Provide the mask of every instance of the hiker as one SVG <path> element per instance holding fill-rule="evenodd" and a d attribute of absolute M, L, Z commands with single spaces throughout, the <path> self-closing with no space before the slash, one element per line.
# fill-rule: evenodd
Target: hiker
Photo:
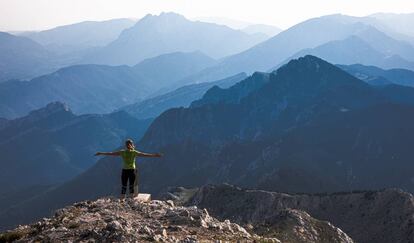
<path fill-rule="evenodd" d="M 127 186 L 129 180 L 129 189 L 130 197 L 134 197 L 138 195 L 138 184 L 137 171 L 135 163 L 135 157 L 160 157 L 163 155 L 159 153 L 152 154 L 148 153 L 144 153 L 136 150 L 133 141 L 129 139 L 125 141 L 125 145 L 126 149 L 118 151 L 112 152 L 96 152 L 95 156 L 103 155 L 116 156 L 121 156 L 123 160 L 123 166 L 121 178 L 122 185 L 121 194 L 121 199 L 124 199 L 126 194 Z M 134 191 L 135 187 L 137 187 L 137 192 Z"/>

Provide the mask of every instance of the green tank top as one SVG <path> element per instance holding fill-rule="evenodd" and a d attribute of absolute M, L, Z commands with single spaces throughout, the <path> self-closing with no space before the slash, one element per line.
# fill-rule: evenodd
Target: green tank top
<path fill-rule="evenodd" d="M 138 152 L 139 151 L 134 150 L 122 150 L 121 149 L 120 154 L 123 160 L 123 169 L 134 169 L 136 168 L 135 161 L 136 156 L 137 158 Z"/>

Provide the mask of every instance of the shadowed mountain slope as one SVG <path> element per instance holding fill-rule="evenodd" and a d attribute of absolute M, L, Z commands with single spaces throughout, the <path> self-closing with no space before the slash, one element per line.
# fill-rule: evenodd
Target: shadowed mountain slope
<path fill-rule="evenodd" d="M 122 143 L 124 139 L 132 135 L 138 139 L 145 131 L 150 121 L 138 120 L 123 112 L 114 113 L 106 115 L 87 115 L 77 116 L 72 113 L 67 106 L 61 103 L 51 103 L 45 107 L 34 111 L 24 117 L 7 122 L 0 131 L 0 151 L 2 155 L 1 165 L 3 169 L 0 174 L 0 193 L 11 191 L 16 191 L 33 186 L 56 185 L 74 177 L 93 165 L 97 160 L 92 156 L 96 151 L 112 149 Z"/>

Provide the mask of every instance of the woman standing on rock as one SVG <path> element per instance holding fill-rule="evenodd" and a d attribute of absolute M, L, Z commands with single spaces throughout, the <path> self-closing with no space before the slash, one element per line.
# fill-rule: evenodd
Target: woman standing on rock
<path fill-rule="evenodd" d="M 129 138 L 125 143 L 126 149 L 118 151 L 112 152 L 96 152 L 95 156 L 103 155 L 116 156 L 121 156 L 123 160 L 123 167 L 121 177 L 122 186 L 121 193 L 121 199 L 124 199 L 125 197 L 128 182 L 129 180 L 129 192 L 131 197 L 137 196 L 138 192 L 138 184 L 137 171 L 136 167 L 135 162 L 136 157 L 160 157 L 163 155 L 159 153 L 152 154 L 148 153 L 144 153 L 136 150 L 133 141 Z M 135 193 L 135 187 L 137 187 L 137 191 Z"/>

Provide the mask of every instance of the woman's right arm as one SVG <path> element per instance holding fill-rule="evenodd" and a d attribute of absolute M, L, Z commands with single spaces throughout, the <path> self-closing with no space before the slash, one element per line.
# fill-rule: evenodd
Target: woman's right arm
<path fill-rule="evenodd" d="M 103 155 L 114 156 L 120 156 L 120 151 L 117 151 L 113 152 L 99 152 L 95 153 L 95 156 Z"/>

